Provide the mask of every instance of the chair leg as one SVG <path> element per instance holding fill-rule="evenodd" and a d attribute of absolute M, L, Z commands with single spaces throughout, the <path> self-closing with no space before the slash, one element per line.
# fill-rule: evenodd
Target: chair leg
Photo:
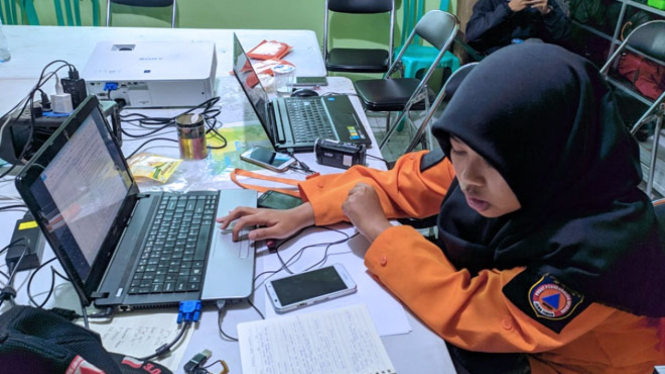
<path fill-rule="evenodd" d="M 380 151 L 381 149 L 382 151 L 387 144 L 389 140 L 397 129 L 398 128 L 398 124 L 403 120 L 404 120 L 405 114 L 408 112 L 399 112 L 398 116 L 394 122 L 393 126 L 390 126 L 390 121 L 389 121 L 386 134 L 383 140 L 380 142 L 379 147 Z"/>
<path fill-rule="evenodd" d="M 107 0 L 107 5 L 106 22 L 106 27 L 109 27 L 110 25 L 111 6 L 111 1 L 109 0 Z"/>
<path fill-rule="evenodd" d="M 660 134 L 662 127 L 664 113 L 663 110 L 662 104 L 658 111 L 656 124 L 654 132 L 654 138 L 651 151 L 651 155 L 649 169 L 649 173 L 647 181 L 646 189 L 646 193 L 651 199 L 652 195 L 654 178 L 657 159 L 657 155 L 659 143 Z"/>

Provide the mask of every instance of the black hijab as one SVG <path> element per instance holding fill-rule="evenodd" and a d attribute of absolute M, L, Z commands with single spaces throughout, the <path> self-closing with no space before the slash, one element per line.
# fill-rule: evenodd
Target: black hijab
<path fill-rule="evenodd" d="M 539 43 L 526 43 L 506 47 L 487 57 L 464 80 L 433 129 L 433 133 L 447 155 L 450 150 L 450 135 L 456 136 L 485 158 L 504 178 L 517 197 L 522 209 L 495 219 L 485 218 L 469 207 L 457 183 L 452 186 L 442 205 L 438 222 L 442 249 L 455 265 L 475 273 L 483 269 L 507 269 L 522 266 L 535 277 L 551 276 L 577 291 L 586 299 L 642 315 L 657 317 L 665 316 L 665 259 L 663 236 L 658 226 L 650 199 L 637 187 L 641 180 L 638 146 L 620 118 L 615 101 L 598 69 L 587 60 L 560 47 Z"/>

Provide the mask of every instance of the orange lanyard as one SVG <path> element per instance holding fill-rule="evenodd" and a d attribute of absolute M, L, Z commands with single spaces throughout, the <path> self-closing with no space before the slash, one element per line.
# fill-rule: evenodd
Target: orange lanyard
<path fill-rule="evenodd" d="M 299 190 L 291 188 L 268 187 L 264 186 L 249 184 L 238 181 L 237 176 L 243 176 L 261 180 L 265 180 L 284 184 L 297 187 L 301 181 L 297 180 L 265 175 L 256 173 L 242 169 L 237 168 L 232 171 L 230 175 L 233 182 L 242 187 L 248 189 L 252 189 L 263 193 L 269 190 L 272 190 L 287 194 L 296 197 L 300 197 Z M 315 173 L 305 177 L 308 179 L 319 175 L 319 173 Z"/>

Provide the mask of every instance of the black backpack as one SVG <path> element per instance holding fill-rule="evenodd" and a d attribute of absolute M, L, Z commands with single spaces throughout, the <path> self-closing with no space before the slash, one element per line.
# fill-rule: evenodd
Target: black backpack
<path fill-rule="evenodd" d="M 99 335 L 71 322 L 57 313 L 26 306 L 16 306 L 0 315 L 0 371 L 5 374 L 34 373 L 103 373 L 108 374 L 137 373 L 170 374 L 171 370 L 152 362 L 145 362 L 118 354 L 107 352 L 104 348 Z"/>

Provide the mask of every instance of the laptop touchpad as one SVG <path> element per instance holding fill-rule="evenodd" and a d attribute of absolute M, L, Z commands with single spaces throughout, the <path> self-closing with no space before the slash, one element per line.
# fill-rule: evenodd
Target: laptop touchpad
<path fill-rule="evenodd" d="M 250 244 L 248 237 L 249 229 L 245 228 L 239 232 L 239 241 L 235 242 L 232 239 L 232 232 L 231 228 L 224 230 L 219 230 L 216 240 L 217 242 L 213 248 L 215 257 L 228 257 L 234 254 L 241 258 L 246 258 L 249 256 Z"/>
<path fill-rule="evenodd" d="M 240 244 L 240 258 L 246 258 L 249 256 L 250 246 L 250 241 L 248 237 L 248 234 L 250 230 L 247 228 L 245 228 L 240 231 L 239 236 L 240 242 L 237 244 Z"/>

